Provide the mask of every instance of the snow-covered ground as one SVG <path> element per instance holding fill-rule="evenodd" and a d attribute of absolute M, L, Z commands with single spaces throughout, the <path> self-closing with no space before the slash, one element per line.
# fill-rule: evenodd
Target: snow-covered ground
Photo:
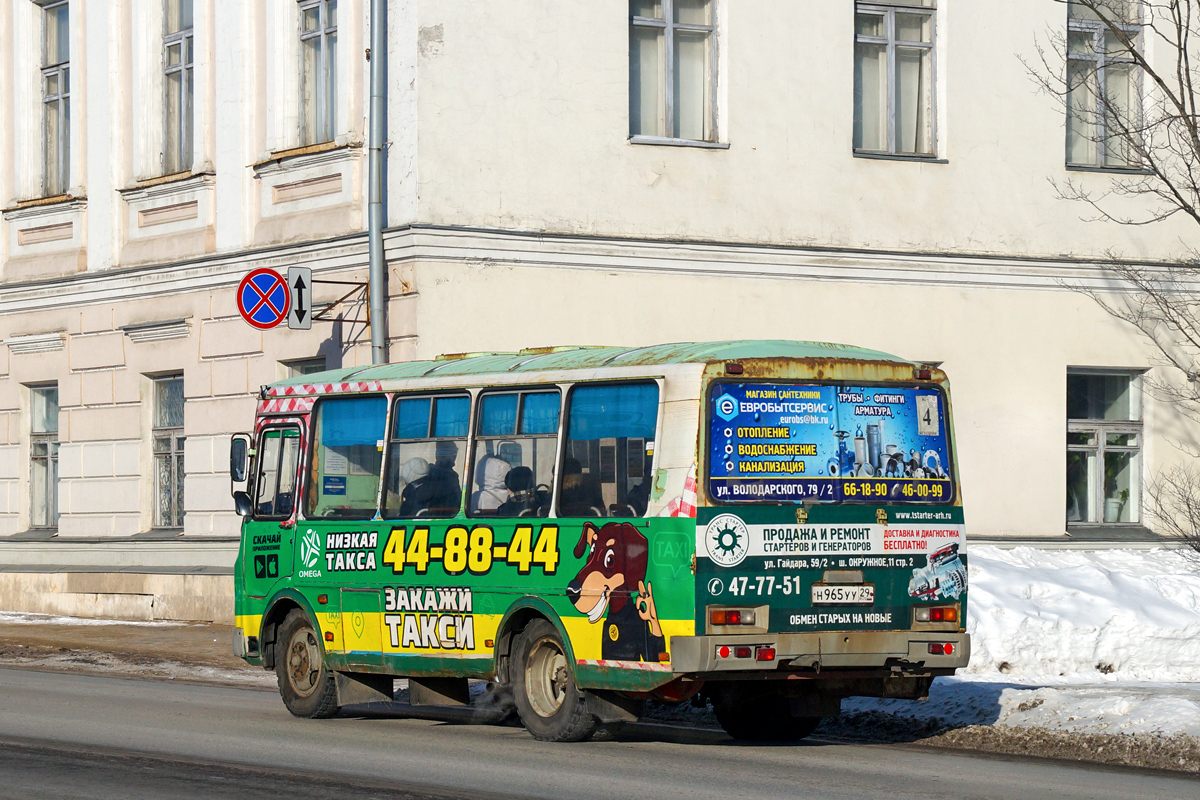
<path fill-rule="evenodd" d="M 968 624 L 973 650 L 970 668 L 957 677 L 937 679 L 926 702 L 856 698 L 843 701 L 843 712 L 874 710 L 925 719 L 935 717 L 950 725 L 1034 726 L 1067 731 L 1110 734 L 1135 733 L 1200 736 L 1200 564 L 1177 550 L 1123 550 L 1085 551 L 977 546 L 969 548 L 969 597 Z"/>

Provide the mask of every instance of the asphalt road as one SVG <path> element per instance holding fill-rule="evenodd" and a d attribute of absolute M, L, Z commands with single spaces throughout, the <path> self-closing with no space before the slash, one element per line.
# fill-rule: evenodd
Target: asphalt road
<path fill-rule="evenodd" d="M 936 798 L 1063 799 L 1081 798 L 1200 799 L 1200 781 L 1183 776 L 1025 759 L 994 757 L 900 745 L 865 745 L 817 741 L 785 746 L 740 745 L 719 733 L 646 725 L 632 726 L 609 740 L 570 745 L 537 743 L 520 728 L 473 724 L 462 718 L 427 719 L 399 714 L 360 713 L 323 721 L 294 720 L 272 692 L 0 669 L 0 798 L 257 798 L 289 796 L 351 800 L 372 797 L 498 797 L 729 800 L 733 798 Z"/>

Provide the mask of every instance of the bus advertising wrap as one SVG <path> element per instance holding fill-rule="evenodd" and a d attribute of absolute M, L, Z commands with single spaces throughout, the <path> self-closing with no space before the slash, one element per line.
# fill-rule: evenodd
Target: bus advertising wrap
<path fill-rule="evenodd" d="M 711 401 L 709 487 L 717 502 L 818 503 L 862 502 L 869 503 L 949 503 L 954 499 L 943 396 L 935 388 L 798 385 L 724 384 L 715 389 Z"/>

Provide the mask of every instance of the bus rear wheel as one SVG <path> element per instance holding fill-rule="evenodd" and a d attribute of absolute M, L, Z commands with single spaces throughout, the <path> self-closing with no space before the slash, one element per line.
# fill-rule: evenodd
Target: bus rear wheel
<path fill-rule="evenodd" d="M 302 610 L 294 609 L 284 619 L 276 639 L 275 667 L 280 693 L 286 707 L 295 716 L 305 718 L 329 718 L 338 711 L 336 688 L 333 675 L 325 665 L 318 634 Z"/>
<path fill-rule="evenodd" d="M 788 698 L 779 695 L 765 694 L 751 697 L 737 697 L 719 700 L 714 703 L 714 712 L 721 727 L 733 738 L 750 741 L 798 741 L 807 737 L 815 730 L 821 721 L 821 717 L 795 717 L 790 712 Z"/>
<path fill-rule="evenodd" d="M 555 627 L 545 619 L 537 619 L 527 625 L 515 642 L 512 666 L 514 699 L 520 719 L 530 734 L 539 740 L 553 742 L 576 742 L 589 738 L 596 730 L 597 720 L 587 709 L 586 697 L 577 687 L 562 639 Z"/>

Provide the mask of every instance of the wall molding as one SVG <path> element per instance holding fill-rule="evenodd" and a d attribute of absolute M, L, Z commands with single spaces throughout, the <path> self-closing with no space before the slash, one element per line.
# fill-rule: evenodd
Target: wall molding
<path fill-rule="evenodd" d="M 66 331 L 54 331 L 52 332 L 20 335 L 9 337 L 4 342 L 8 347 L 11 353 L 15 355 L 20 355 L 49 352 L 61 350 L 65 347 Z"/>
<path fill-rule="evenodd" d="M 170 320 L 138 323 L 123 326 L 119 328 L 131 341 L 139 343 L 151 342 L 188 337 L 190 330 L 190 317 Z"/>
<path fill-rule="evenodd" d="M 986 289 L 1072 291 L 1078 286 L 1106 292 L 1119 287 L 1103 260 L 931 252 L 915 253 L 744 243 L 588 236 L 430 225 L 414 225 L 384 231 L 385 254 L 390 265 L 426 262 L 460 262 L 483 268 L 493 265 L 514 268 L 603 270 L 610 272 L 641 272 L 753 279 L 838 281 Z M 304 265 L 325 273 L 367 268 L 367 238 L 364 232 L 324 240 L 225 253 L 171 263 L 83 272 L 44 280 L 0 285 L 0 315 L 228 288 L 253 269 L 266 266 L 284 270 L 290 265 Z M 1174 265 L 1167 262 L 1139 262 L 1145 269 L 1167 271 Z M 1190 288 L 1200 294 L 1200 282 Z"/>

